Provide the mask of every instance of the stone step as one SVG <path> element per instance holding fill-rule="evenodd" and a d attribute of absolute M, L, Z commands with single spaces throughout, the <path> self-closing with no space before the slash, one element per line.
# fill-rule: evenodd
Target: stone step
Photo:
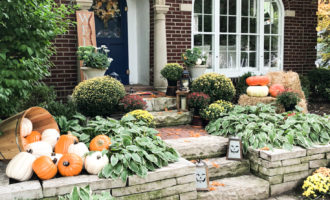
<path fill-rule="evenodd" d="M 181 125 L 190 124 L 190 123 L 192 119 L 192 113 L 190 112 L 177 112 L 177 110 L 169 110 L 171 111 L 153 112 L 149 112 L 154 116 L 155 124 L 156 122 L 156 127 L 161 127 L 174 126 Z"/>
<path fill-rule="evenodd" d="M 165 140 L 166 143 L 175 149 L 180 153 L 181 157 L 183 157 L 189 160 L 195 159 L 214 158 L 219 157 L 225 155 L 227 150 L 226 150 L 228 142 L 228 138 L 226 138 L 218 136 L 202 136 L 200 137 L 181 138 Z"/>
<path fill-rule="evenodd" d="M 269 196 L 269 183 L 261 178 L 256 177 L 252 175 L 245 175 L 241 176 L 221 179 L 215 181 L 225 185 L 221 186 L 212 186 L 212 181 L 210 181 L 210 187 L 214 187 L 216 190 L 205 192 L 198 192 L 198 199 L 203 200 L 250 200 L 267 199 Z"/>
<path fill-rule="evenodd" d="M 220 178 L 231 177 L 232 177 L 249 174 L 250 170 L 250 166 L 249 161 L 244 159 L 241 161 L 227 160 L 225 156 L 220 158 L 212 158 L 204 160 L 207 165 L 208 165 L 208 169 L 210 180 L 215 180 Z"/>
<path fill-rule="evenodd" d="M 146 103 L 146 110 L 150 112 L 154 112 L 165 111 L 165 108 L 169 110 L 177 109 L 176 108 L 176 98 L 174 97 L 160 97 L 156 98 L 143 98 L 143 99 Z"/>

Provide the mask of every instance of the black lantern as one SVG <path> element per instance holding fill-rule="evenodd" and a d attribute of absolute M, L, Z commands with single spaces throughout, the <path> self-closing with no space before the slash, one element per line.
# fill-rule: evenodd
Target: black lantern
<path fill-rule="evenodd" d="M 191 83 L 191 78 L 188 70 L 184 70 L 182 74 L 182 76 L 180 82 L 180 90 L 185 91 L 189 91 L 190 81 Z"/>

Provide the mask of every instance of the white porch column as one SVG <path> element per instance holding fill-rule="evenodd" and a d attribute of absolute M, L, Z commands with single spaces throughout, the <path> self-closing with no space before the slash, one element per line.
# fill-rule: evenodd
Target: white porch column
<path fill-rule="evenodd" d="M 167 52 L 166 31 L 165 15 L 169 10 L 169 6 L 165 5 L 165 0 L 155 0 L 154 11 L 154 65 L 154 85 L 155 89 L 160 90 L 165 90 L 167 85 L 167 83 L 165 79 L 161 77 L 160 71 L 167 63 Z"/>

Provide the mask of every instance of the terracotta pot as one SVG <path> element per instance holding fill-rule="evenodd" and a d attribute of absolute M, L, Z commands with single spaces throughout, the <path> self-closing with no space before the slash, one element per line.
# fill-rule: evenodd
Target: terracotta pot
<path fill-rule="evenodd" d="M 194 115 L 192 119 L 191 125 L 194 126 L 199 127 L 203 127 L 203 120 L 200 116 L 196 115 Z"/>
<path fill-rule="evenodd" d="M 87 67 L 81 67 L 81 69 L 83 72 L 83 73 L 85 80 L 87 80 L 98 77 L 103 77 L 106 71 L 106 69 L 99 69 Z"/>

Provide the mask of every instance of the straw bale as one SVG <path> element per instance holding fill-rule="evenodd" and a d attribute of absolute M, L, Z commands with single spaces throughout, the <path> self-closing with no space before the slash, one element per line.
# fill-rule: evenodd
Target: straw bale
<path fill-rule="evenodd" d="M 244 94 L 240 96 L 238 103 L 240 105 L 246 106 L 247 105 L 256 105 L 260 103 L 267 104 L 274 103 L 276 100 L 276 98 L 268 96 L 266 97 L 252 97 L 245 94 Z"/>

